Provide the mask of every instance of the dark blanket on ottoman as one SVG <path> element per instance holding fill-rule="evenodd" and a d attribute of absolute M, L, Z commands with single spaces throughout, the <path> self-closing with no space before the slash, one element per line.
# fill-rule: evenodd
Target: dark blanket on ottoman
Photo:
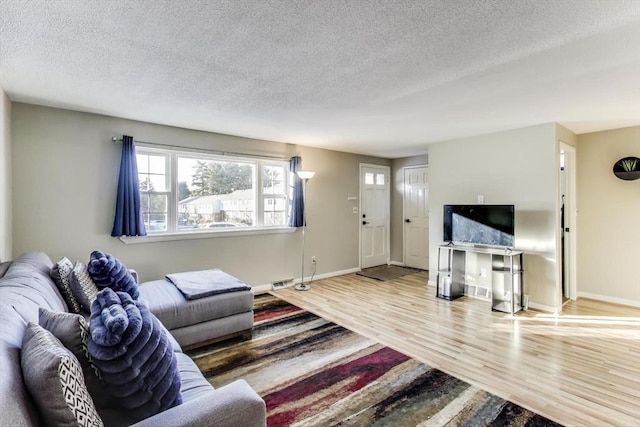
<path fill-rule="evenodd" d="M 167 274 L 166 278 L 178 288 L 187 300 L 202 298 L 217 294 L 240 291 L 244 291 L 252 289 L 248 285 L 236 278 L 218 269 L 205 270 L 179 273 Z"/>

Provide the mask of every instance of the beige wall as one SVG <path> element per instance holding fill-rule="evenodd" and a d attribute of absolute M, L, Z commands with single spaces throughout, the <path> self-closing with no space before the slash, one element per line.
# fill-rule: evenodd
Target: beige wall
<path fill-rule="evenodd" d="M 12 230 L 11 187 L 12 183 L 11 176 L 11 102 L 5 93 L 0 88 L 0 261 L 4 261 L 12 259 Z"/>
<path fill-rule="evenodd" d="M 557 192 L 558 180 L 556 127 L 554 123 L 429 145 L 430 223 L 430 271 L 437 272 L 437 247 L 442 241 L 443 204 L 476 204 L 478 195 L 483 195 L 487 204 L 514 204 L 516 208 L 516 248 L 525 250 L 525 283 L 532 307 L 555 308 L 559 305 L 557 287 L 556 242 Z M 480 267 L 485 261 L 479 260 L 471 264 Z M 430 274 L 430 281 L 436 281 L 436 274 Z M 479 272 L 471 271 L 472 276 L 479 277 Z"/>
<path fill-rule="evenodd" d="M 353 202 L 348 200 L 348 196 L 359 195 L 359 163 L 390 165 L 389 160 L 319 149 L 182 129 L 85 113 L 14 103 L 12 112 L 13 162 L 13 253 L 17 254 L 30 250 L 44 250 L 54 259 L 66 256 L 73 260 L 87 260 L 91 251 L 97 249 L 112 253 L 129 266 L 138 270 L 143 281 L 158 278 L 169 272 L 218 267 L 255 286 L 291 277 L 299 278 L 301 268 L 301 231 L 293 233 L 213 238 L 127 245 L 109 235 L 111 230 L 121 146 L 110 141 L 113 135 L 129 134 L 141 141 L 286 157 L 302 155 L 304 169 L 316 171 L 316 176 L 308 183 L 306 249 L 307 261 L 314 254 L 318 259 L 318 275 L 358 268 L 359 263 L 358 242 L 359 230 L 358 215 L 353 213 Z M 306 276 L 311 272 L 310 261 L 305 269 Z"/>
<path fill-rule="evenodd" d="M 390 262 L 404 264 L 404 244 L 403 237 L 404 225 L 403 209 L 404 189 L 404 168 L 412 166 L 427 166 L 428 162 L 428 156 L 424 155 L 391 160 L 391 212 L 390 235 Z"/>
<path fill-rule="evenodd" d="M 578 135 L 578 237 L 578 294 L 585 296 L 640 306 L 640 180 L 624 181 L 617 178 L 612 172 L 613 165 L 620 159 L 629 156 L 640 157 L 640 126 L 621 129 Z"/>

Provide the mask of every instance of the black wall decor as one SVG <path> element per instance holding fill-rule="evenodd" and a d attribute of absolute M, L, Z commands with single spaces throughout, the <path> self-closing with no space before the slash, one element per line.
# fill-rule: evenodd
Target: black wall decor
<path fill-rule="evenodd" d="M 613 167 L 613 172 L 618 179 L 627 180 L 635 180 L 640 178 L 640 158 L 631 156 L 620 159 L 616 162 Z"/>

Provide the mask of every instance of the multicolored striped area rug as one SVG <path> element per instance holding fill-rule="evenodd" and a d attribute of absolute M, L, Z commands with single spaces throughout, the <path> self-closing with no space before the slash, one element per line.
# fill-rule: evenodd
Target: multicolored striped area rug
<path fill-rule="evenodd" d="M 242 377 L 265 399 L 269 426 L 464 426 L 554 426 L 558 425 L 538 415 L 457 379 L 270 295 L 261 295 L 255 297 L 255 325 L 252 339 L 244 342 L 228 342 L 194 350 L 189 353 L 215 388 Z"/>

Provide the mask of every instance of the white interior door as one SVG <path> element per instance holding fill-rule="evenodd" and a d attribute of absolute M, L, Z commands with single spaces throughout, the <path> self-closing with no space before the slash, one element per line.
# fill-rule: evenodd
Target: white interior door
<path fill-rule="evenodd" d="M 361 257 L 361 269 L 389 263 L 389 241 L 390 193 L 389 178 L 390 172 L 387 166 L 361 165 L 360 182 L 361 193 L 360 222 L 361 231 L 360 235 Z"/>
<path fill-rule="evenodd" d="M 560 252 L 561 264 L 561 278 L 562 294 L 563 300 L 569 299 L 573 300 L 577 299 L 576 234 L 576 171 L 575 167 L 576 159 L 576 152 L 575 148 L 567 144 L 560 142 L 560 149 L 561 166 L 560 177 L 560 206 L 561 212 L 560 223 L 561 227 L 560 231 L 561 241 Z"/>
<path fill-rule="evenodd" d="M 404 169 L 404 258 L 406 266 L 416 268 L 427 270 L 429 265 L 429 241 L 428 182 L 427 167 L 413 167 Z"/>

